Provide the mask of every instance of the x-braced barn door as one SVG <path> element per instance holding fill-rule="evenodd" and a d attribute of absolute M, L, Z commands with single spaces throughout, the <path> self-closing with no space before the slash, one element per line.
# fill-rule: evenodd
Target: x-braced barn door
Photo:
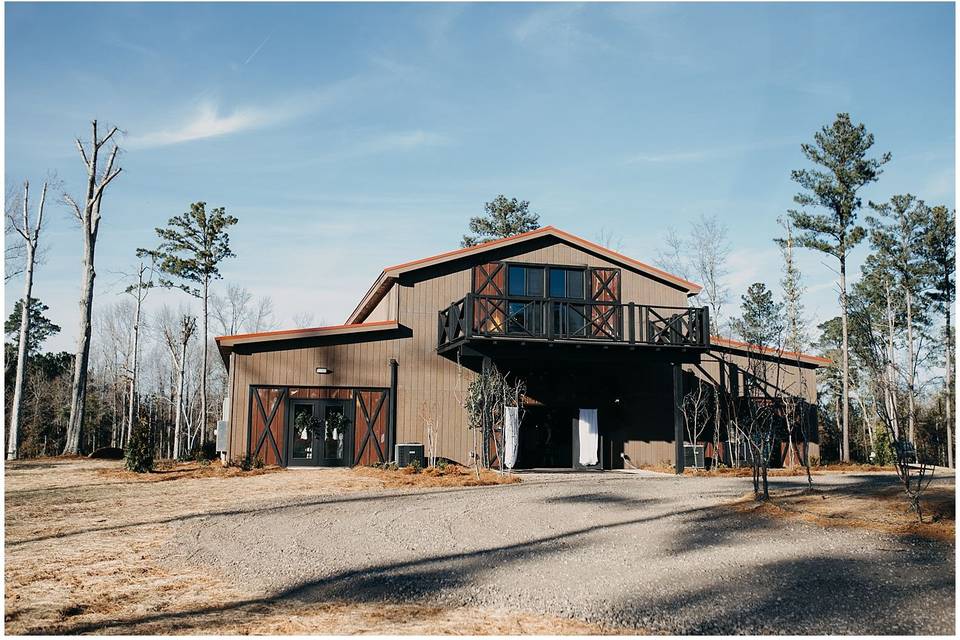
<path fill-rule="evenodd" d="M 386 462 L 389 453 L 387 449 L 387 438 L 388 390 L 364 390 L 355 392 L 356 404 L 355 450 L 354 465 L 367 465 Z"/>
<path fill-rule="evenodd" d="M 590 317 L 590 328 L 592 336 L 619 340 L 621 333 L 620 293 L 621 275 L 620 269 L 610 268 L 592 268 L 590 272 L 590 291 L 592 303 Z"/>
<path fill-rule="evenodd" d="M 256 387 L 251 390 L 251 423 L 249 448 L 251 460 L 261 459 L 265 465 L 284 465 L 285 439 L 284 425 L 285 419 L 284 402 L 287 390 L 283 387 L 268 388 L 264 387 Z"/>

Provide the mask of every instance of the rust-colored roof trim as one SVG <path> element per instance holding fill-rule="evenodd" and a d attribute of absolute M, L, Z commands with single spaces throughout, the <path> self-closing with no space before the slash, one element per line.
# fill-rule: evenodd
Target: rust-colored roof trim
<path fill-rule="evenodd" d="M 366 323 L 360 323 L 271 331 L 223 336 L 219 336 L 215 338 L 217 344 L 222 347 L 228 347 L 243 344 L 326 336 L 387 330 L 399 328 L 399 322 L 389 320 Z"/>
<path fill-rule="evenodd" d="M 783 360 L 798 360 L 805 363 L 823 366 L 831 364 L 833 360 L 819 356 L 799 352 L 787 351 L 780 351 L 769 347 L 765 347 L 759 350 L 765 354 L 778 357 Z M 745 351 L 756 350 L 758 347 L 749 343 L 717 336 L 711 336 L 711 344 L 715 346 L 728 348 Z"/>
<path fill-rule="evenodd" d="M 610 259 L 611 261 L 625 264 L 647 274 L 666 281 L 686 291 L 688 295 L 695 295 L 702 290 L 701 286 L 660 269 L 552 226 L 545 226 L 532 231 L 489 241 L 470 247 L 465 247 L 423 258 L 387 267 L 383 271 L 348 318 L 347 322 L 356 322 L 362 319 L 364 312 L 369 313 L 400 275 L 413 270 L 438 264 L 462 257 L 484 252 L 502 246 L 508 246 L 544 236 L 553 236 Z"/>

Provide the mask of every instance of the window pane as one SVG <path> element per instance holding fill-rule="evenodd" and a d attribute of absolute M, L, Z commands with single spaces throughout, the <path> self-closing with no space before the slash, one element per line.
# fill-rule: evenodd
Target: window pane
<path fill-rule="evenodd" d="M 576 335 L 580 337 L 585 336 L 584 327 L 585 329 L 587 309 L 585 305 L 569 305 L 567 315 L 567 331 L 569 335 Z"/>
<path fill-rule="evenodd" d="M 550 297 L 558 298 L 566 296 L 566 270 L 558 268 L 551 268 L 549 272 L 550 283 L 549 284 L 549 291 Z"/>
<path fill-rule="evenodd" d="M 534 297 L 543 297 L 544 293 L 544 284 L 545 270 L 542 268 L 527 268 L 526 279 L 526 295 Z"/>
<path fill-rule="evenodd" d="M 568 270 L 566 277 L 566 296 L 572 298 L 583 299 L 585 296 L 584 285 L 584 272 L 580 270 Z"/>
<path fill-rule="evenodd" d="M 525 329 L 524 314 L 524 303 L 519 303 L 513 302 L 509 304 L 508 314 L 509 312 L 508 331 L 511 332 L 521 332 Z"/>
<path fill-rule="evenodd" d="M 514 296 L 517 295 L 521 296 L 525 294 L 525 268 L 516 266 L 510 266 L 509 269 L 508 295 Z"/>

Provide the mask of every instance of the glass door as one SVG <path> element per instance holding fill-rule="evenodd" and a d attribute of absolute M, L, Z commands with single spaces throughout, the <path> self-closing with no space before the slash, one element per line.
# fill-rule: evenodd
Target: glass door
<path fill-rule="evenodd" d="M 322 440 L 322 452 L 319 464 L 326 466 L 343 466 L 351 464 L 352 438 L 352 423 L 348 403 L 341 400 L 326 400 L 321 402 L 323 423 Z"/>
<path fill-rule="evenodd" d="M 319 461 L 318 432 L 322 425 L 319 401 L 301 400 L 291 402 L 290 421 L 291 426 L 288 447 L 289 452 L 288 461 L 288 466 L 315 466 Z"/>

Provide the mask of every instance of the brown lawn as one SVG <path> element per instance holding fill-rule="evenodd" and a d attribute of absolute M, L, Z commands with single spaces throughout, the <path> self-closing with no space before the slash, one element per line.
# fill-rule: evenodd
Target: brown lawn
<path fill-rule="evenodd" d="M 369 469 L 288 470 L 262 469 L 246 472 L 214 464 L 202 467 L 194 463 L 171 465 L 156 473 L 140 475 L 125 471 L 117 461 L 54 458 L 6 463 L 5 632 L 11 634 L 44 634 L 97 633 L 103 622 L 146 617 L 156 621 L 111 627 L 109 633 L 192 634 L 354 634 L 598 634 L 612 630 L 581 622 L 495 609 L 444 609 L 413 604 L 385 606 L 334 602 L 304 605 L 281 602 L 268 606 L 243 603 L 253 595 L 209 572 L 170 570 L 163 561 L 163 548 L 177 520 L 290 500 L 394 487 L 462 486 L 478 482 L 474 474 L 462 469 L 442 474 L 432 471 L 415 474 Z M 495 473 L 479 482 L 512 482 Z M 234 609 L 227 617 L 220 611 Z"/>

